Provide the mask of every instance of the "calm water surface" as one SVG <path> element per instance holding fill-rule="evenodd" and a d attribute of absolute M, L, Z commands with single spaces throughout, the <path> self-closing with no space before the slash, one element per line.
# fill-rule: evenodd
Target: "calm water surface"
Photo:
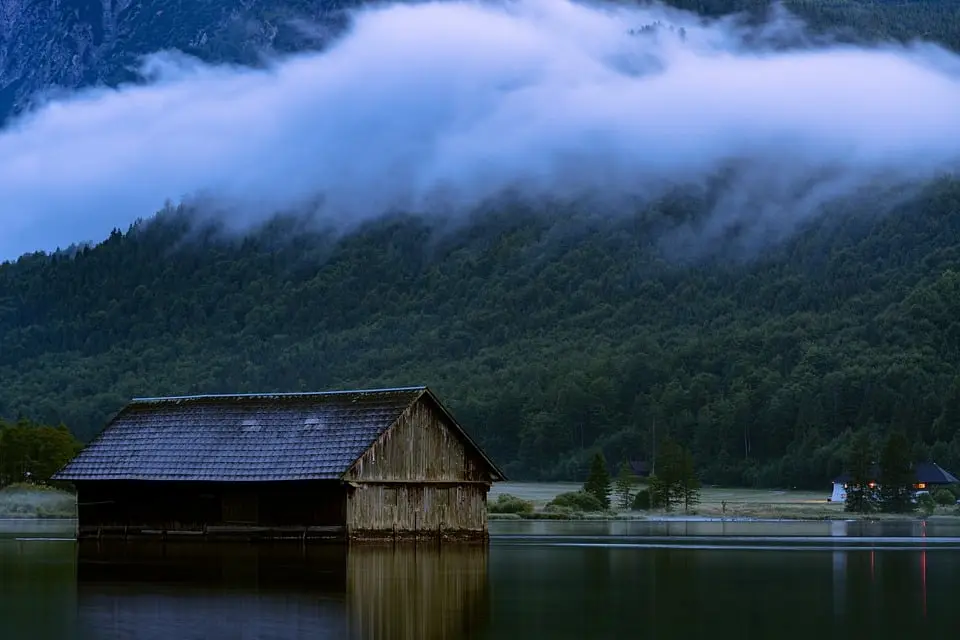
<path fill-rule="evenodd" d="M 402 640 L 458 639 L 713 638 L 914 638 L 931 632 L 954 638 L 960 630 L 955 586 L 960 584 L 960 525 L 952 523 L 732 522 L 493 522 L 490 547 L 366 547 L 349 550 L 325 546 L 176 543 L 167 544 L 79 543 L 69 539 L 73 523 L 0 521 L 0 640 L 227 639 L 284 639 L 288 638 Z"/>

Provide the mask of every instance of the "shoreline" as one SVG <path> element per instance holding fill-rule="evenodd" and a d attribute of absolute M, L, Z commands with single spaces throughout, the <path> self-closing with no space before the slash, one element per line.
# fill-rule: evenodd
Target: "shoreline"
<path fill-rule="evenodd" d="M 538 517 L 521 516 L 513 514 L 488 514 L 488 521 L 529 522 L 555 521 L 560 522 L 696 522 L 782 522 L 786 521 L 807 522 L 840 522 L 927 521 L 960 522 L 960 514 L 934 514 L 928 517 L 916 514 L 880 514 L 818 517 L 808 516 L 722 516 L 690 514 L 686 515 L 656 515 L 650 516 L 636 515 L 605 515 L 587 514 L 580 516 L 568 515 L 560 516 Z M 61 521 L 77 521 L 76 515 L 51 515 L 44 516 L 0 517 L 0 522 Z"/>
<path fill-rule="evenodd" d="M 77 515 L 37 515 L 35 516 L 22 516 L 16 517 L 4 516 L 0 516 L 0 522 L 38 521 L 60 521 L 77 520 Z"/>
<path fill-rule="evenodd" d="M 19 483 L 0 488 L 0 520 L 44 520 L 51 521 L 77 518 L 77 508 L 76 495 L 50 486 Z"/>
<path fill-rule="evenodd" d="M 602 512 L 552 511 L 544 509 L 556 495 L 575 487 L 570 483 L 507 483 L 491 489 L 488 505 L 497 494 L 508 494 L 528 502 L 533 510 L 520 513 L 487 513 L 488 521 L 628 522 L 633 521 L 656 522 L 815 522 L 960 522 L 960 509 L 953 506 L 941 506 L 932 514 L 926 515 L 918 511 L 901 514 L 876 513 L 862 514 L 846 512 L 841 504 L 826 502 L 815 493 L 805 492 L 708 488 L 702 491 L 702 500 L 688 512 L 655 510 L 643 511 L 616 509 Z M 55 489 L 15 485 L 0 490 L 0 521 L 19 522 L 68 522 L 77 520 L 75 496 Z"/>
<path fill-rule="evenodd" d="M 859 514 L 845 511 L 843 504 L 829 501 L 825 492 L 802 490 L 758 489 L 707 487 L 701 489 L 698 502 L 686 513 L 681 507 L 668 512 L 661 509 L 642 511 L 616 507 L 600 512 L 548 510 L 550 503 L 559 493 L 581 491 L 583 486 L 572 482 L 559 483 L 511 482 L 507 481 L 493 486 L 488 496 L 488 505 L 505 494 L 528 503 L 528 509 L 511 513 L 488 513 L 489 520 L 546 520 L 579 521 L 589 520 L 624 521 L 637 520 L 671 522 L 790 522 L 879 522 L 888 521 L 911 522 L 933 521 L 944 522 L 960 522 L 960 508 L 955 505 L 941 505 L 929 516 L 918 510 L 911 513 L 898 514 L 878 513 Z M 631 491 L 640 490 L 645 485 L 636 482 Z"/>
<path fill-rule="evenodd" d="M 960 522 L 960 514 L 943 513 L 926 516 L 919 514 L 832 514 L 820 516 L 807 514 L 785 515 L 731 515 L 725 516 L 700 514 L 658 515 L 596 514 L 547 514 L 542 515 L 498 514 L 488 514 L 488 522 L 542 522 L 546 521 L 567 522 L 749 522 L 928 522 Z"/>

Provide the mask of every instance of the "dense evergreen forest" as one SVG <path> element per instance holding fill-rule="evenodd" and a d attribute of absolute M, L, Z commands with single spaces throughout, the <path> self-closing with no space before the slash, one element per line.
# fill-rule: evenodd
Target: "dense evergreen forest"
<path fill-rule="evenodd" d="M 823 488 L 839 471 L 854 434 L 904 431 L 918 459 L 932 458 L 957 474 L 960 465 L 960 182 L 945 179 L 885 216 L 862 204 L 859 211 L 824 217 L 785 243 L 748 256 L 713 254 L 686 263 L 671 259 L 657 242 L 662 223 L 696 216 L 696 204 L 682 198 L 614 217 L 504 203 L 452 227 L 403 216 L 377 221 L 345 236 L 304 229 L 294 220 L 277 220 L 256 234 L 240 237 L 188 224 L 193 212 L 173 208 L 93 246 L 50 255 L 33 253 L 0 268 L 0 417 L 66 424 L 82 441 L 91 438 L 130 397 L 167 394 L 306 390 L 430 384 L 514 479 L 581 479 L 598 447 L 612 464 L 649 457 L 654 436 L 668 435 L 691 450 L 704 483 Z M 960 43 L 960 4 L 933 2 L 887 3 L 786 3 L 821 28 L 848 27 L 858 38 L 931 36 L 955 47 Z M 709 13 L 732 3 L 677 2 Z"/>
<path fill-rule="evenodd" d="M 80 451 L 82 445 L 64 424 L 53 427 L 37 424 L 22 418 L 18 423 L 10 424 L 0 419 L 0 488 L 17 483 L 49 483 L 51 476 Z"/>
<path fill-rule="evenodd" d="M 660 258 L 642 215 L 612 219 L 506 209 L 453 229 L 432 229 L 418 219 L 396 219 L 372 224 L 344 238 L 292 232 L 281 224 L 243 239 L 192 230 L 175 211 L 72 255 L 30 255 L 0 267 L 0 414 L 68 424 L 83 439 L 89 439 L 130 396 L 235 391 L 282 391 L 424 383 L 432 385 L 514 477 L 580 478 L 594 446 L 602 447 L 610 463 L 648 456 L 654 428 L 689 446 L 706 482 L 820 487 L 840 467 L 851 430 L 903 428 L 915 444 L 918 458 L 932 454 L 942 465 L 960 467 L 960 245 L 960 183 L 945 182 L 890 216 L 827 218 L 791 242 L 744 262 L 718 256 L 686 266 Z"/>

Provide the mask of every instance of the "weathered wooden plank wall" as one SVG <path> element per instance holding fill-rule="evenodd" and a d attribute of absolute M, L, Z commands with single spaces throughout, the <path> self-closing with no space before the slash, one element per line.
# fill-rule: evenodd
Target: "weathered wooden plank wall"
<path fill-rule="evenodd" d="M 369 482 L 382 480 L 415 482 L 430 481 L 490 481 L 489 474 L 481 458 L 468 450 L 458 436 L 446 423 L 442 414 L 434 408 L 429 400 L 422 399 L 409 407 L 396 423 L 362 456 L 348 473 L 344 479 Z"/>
<path fill-rule="evenodd" d="M 364 484 L 355 490 L 349 500 L 347 514 L 347 527 L 353 538 L 436 538 L 484 538 L 487 532 L 486 485 L 478 484 L 448 486 L 424 484 Z"/>
<path fill-rule="evenodd" d="M 421 400 L 410 407 L 390 430 L 362 456 L 345 477 L 354 487 L 348 495 L 346 522 L 350 536 L 354 538 L 428 538 L 432 537 L 465 538 L 485 537 L 487 528 L 486 498 L 489 487 L 489 473 L 483 460 L 469 449 L 454 430 L 449 427 L 443 414 L 429 400 Z"/>

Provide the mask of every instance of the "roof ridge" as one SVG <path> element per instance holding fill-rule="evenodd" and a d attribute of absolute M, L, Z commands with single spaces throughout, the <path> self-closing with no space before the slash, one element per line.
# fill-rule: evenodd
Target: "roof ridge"
<path fill-rule="evenodd" d="M 383 388 L 302 392 L 278 392 L 219 394 L 202 394 L 178 396 L 146 397 L 131 398 L 130 403 L 154 403 L 159 402 L 208 399 L 247 399 L 272 398 L 316 397 L 338 395 L 407 392 L 427 390 L 427 385 L 405 387 Z"/>

